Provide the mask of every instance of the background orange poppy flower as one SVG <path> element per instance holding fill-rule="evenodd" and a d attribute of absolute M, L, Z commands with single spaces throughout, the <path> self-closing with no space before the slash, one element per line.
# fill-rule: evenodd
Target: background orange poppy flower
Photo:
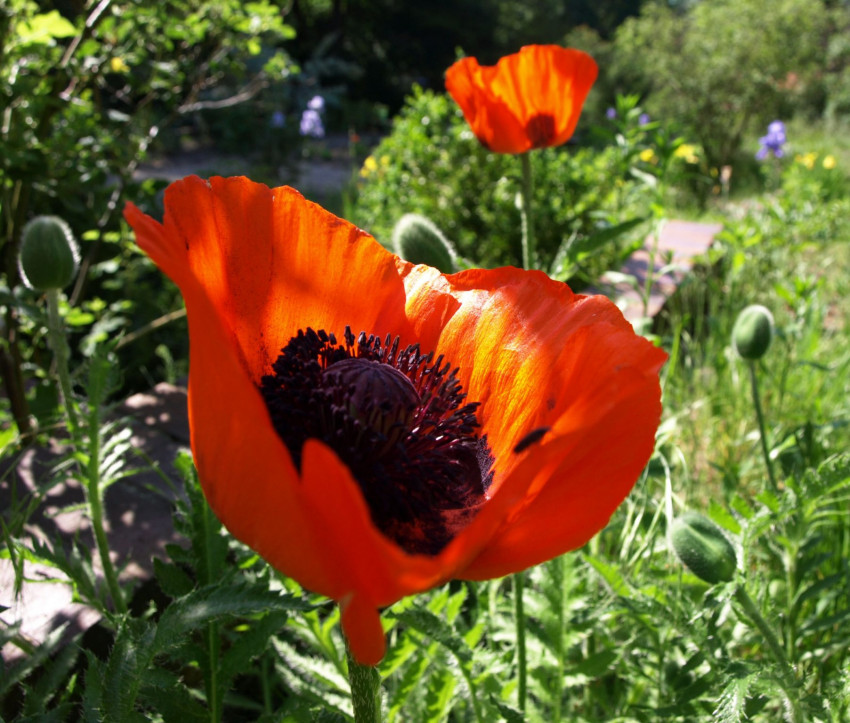
<path fill-rule="evenodd" d="M 481 66 L 474 57 L 463 58 L 452 65 L 446 72 L 446 88 L 458 104 L 471 128 L 483 145 L 494 152 L 518 154 L 537 148 L 562 145 L 573 135 L 585 98 L 597 77 L 598 68 L 594 60 L 584 52 L 553 45 L 533 45 L 524 47 L 517 53 L 502 57 L 495 66 Z"/>
<path fill-rule="evenodd" d="M 483 579 L 515 572 L 583 544 L 600 529 L 628 493 L 651 454 L 661 411 L 658 371 L 667 355 L 634 333 L 615 306 L 602 296 L 582 297 L 539 272 L 514 269 L 472 270 L 447 276 L 430 267 L 412 265 L 390 254 L 366 233 L 327 212 L 289 188 L 271 189 L 243 178 L 203 180 L 189 176 L 166 189 L 164 223 L 158 223 L 129 203 L 124 211 L 141 247 L 180 288 L 187 307 L 190 341 L 189 413 L 194 457 L 208 502 L 229 530 L 287 576 L 341 603 L 343 627 L 353 654 L 362 664 L 377 664 L 385 650 L 379 608 L 453 578 Z M 478 513 L 437 555 L 409 554 L 377 529 L 356 479 L 334 451 L 317 439 L 306 440 L 298 468 L 272 424 L 258 387 L 285 344 L 307 326 L 341 334 L 346 326 L 382 336 L 387 333 L 445 356 L 455 367 L 468 399 L 480 402 L 477 415 L 494 457 L 493 479 Z M 538 428 L 549 429 L 539 440 L 516 452 L 517 444 Z"/>

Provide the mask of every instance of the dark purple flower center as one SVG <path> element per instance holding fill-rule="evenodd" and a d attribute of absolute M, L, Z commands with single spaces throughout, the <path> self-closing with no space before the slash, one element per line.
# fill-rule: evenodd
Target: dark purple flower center
<path fill-rule="evenodd" d="M 540 113 L 531 117 L 526 125 L 526 133 L 532 144 L 532 148 L 540 148 L 549 146 L 555 138 L 555 118 L 550 114 Z"/>
<path fill-rule="evenodd" d="M 476 403 L 467 403 L 456 373 L 442 356 L 421 353 L 417 344 L 400 349 L 399 338 L 354 335 L 348 327 L 340 345 L 334 335 L 308 328 L 291 339 L 273 366 L 273 374 L 262 377 L 260 389 L 276 430 L 300 469 L 302 447 L 307 438 L 315 438 L 330 446 L 349 468 L 365 496 L 375 526 L 409 553 L 436 554 L 476 515 L 492 479 L 492 457 L 485 437 L 477 435 Z"/>

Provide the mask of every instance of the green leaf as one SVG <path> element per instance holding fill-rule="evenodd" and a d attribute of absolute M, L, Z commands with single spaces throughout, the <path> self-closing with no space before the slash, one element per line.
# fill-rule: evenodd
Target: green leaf
<path fill-rule="evenodd" d="M 390 701 L 390 718 L 403 707 L 412 692 L 418 688 L 437 649 L 437 645 L 433 644 L 423 650 L 420 644 L 417 648 L 421 653 L 404 670 L 403 674 L 395 679 L 394 689 Z"/>
<path fill-rule="evenodd" d="M 615 594 L 625 597 L 629 597 L 629 587 L 617 567 L 591 555 L 585 555 L 585 560 L 599 573 L 612 589 Z"/>
<path fill-rule="evenodd" d="M 151 625 L 144 620 L 124 618 L 118 632 L 104 670 L 102 695 L 104 720 L 115 723 L 146 719 L 135 712 L 135 705 L 144 673 L 151 663 L 155 652 L 155 634 Z"/>
<path fill-rule="evenodd" d="M 715 500 L 711 500 L 708 512 L 708 517 L 724 529 L 736 535 L 741 534 L 741 526 L 732 514 Z"/>
<path fill-rule="evenodd" d="M 502 702 L 491 696 L 490 701 L 493 706 L 498 710 L 506 723 L 525 723 L 526 717 L 521 711 Z"/>
<path fill-rule="evenodd" d="M 154 573 L 157 580 L 164 593 L 172 597 L 180 597 L 189 593 L 193 589 L 195 585 L 193 581 L 185 571 L 176 564 L 164 562 L 158 558 L 153 558 Z"/>
<path fill-rule="evenodd" d="M 225 585 L 219 584 L 196 590 L 175 601 L 166 608 L 157 625 L 154 647 L 158 653 L 179 643 L 182 637 L 216 619 L 225 616 L 237 616 L 244 617 L 271 612 L 287 612 L 311 610 L 313 606 L 301 598 L 242 583 Z"/>
<path fill-rule="evenodd" d="M 449 669 L 444 668 L 431 676 L 426 696 L 426 702 L 425 721 L 436 723 L 445 720 L 451 707 L 453 695 L 457 680 Z"/>
<path fill-rule="evenodd" d="M 52 11 L 34 16 L 31 20 L 18 23 L 16 30 L 18 41 L 22 44 L 54 44 L 55 39 L 65 38 L 74 36 L 77 32 L 74 26 L 56 10 Z"/>
<path fill-rule="evenodd" d="M 280 632 L 287 620 L 288 613 L 280 611 L 274 611 L 253 622 L 248 630 L 239 632 L 231 645 L 221 657 L 220 666 L 220 673 L 223 685 L 248 668 L 251 660 L 262 655 L 268 646 L 271 637 Z"/>
<path fill-rule="evenodd" d="M 719 723 L 738 723 L 747 719 L 746 704 L 752 688 L 760 676 L 760 671 L 740 678 L 733 678 L 726 686 L 721 694 L 717 707 L 713 713 L 713 720 Z"/>
<path fill-rule="evenodd" d="M 462 663 L 469 663 L 472 659 L 472 652 L 463 640 L 449 624 L 429 611 L 421 609 L 413 609 L 397 612 L 391 612 L 389 615 L 447 648 Z"/>

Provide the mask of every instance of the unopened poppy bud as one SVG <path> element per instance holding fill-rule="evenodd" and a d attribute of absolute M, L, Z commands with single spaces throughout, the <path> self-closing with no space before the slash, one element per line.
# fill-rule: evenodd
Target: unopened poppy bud
<path fill-rule="evenodd" d="M 765 307 L 761 305 L 750 305 L 739 314 L 732 331 L 732 339 L 733 345 L 740 357 L 746 360 L 753 361 L 760 359 L 767 351 L 772 341 L 774 322 L 771 312 Z"/>
<path fill-rule="evenodd" d="M 455 259 L 456 254 L 451 244 L 432 221 L 426 217 L 419 214 L 410 213 L 402 216 L 393 230 L 392 239 L 395 252 L 402 258 L 415 264 L 426 264 L 436 268 L 444 273 L 452 273 L 456 271 Z"/>
<path fill-rule="evenodd" d="M 80 253 L 70 228 L 64 220 L 55 216 L 39 216 L 28 222 L 23 231 L 19 259 L 19 270 L 26 286 L 38 291 L 59 290 L 67 286 L 74 278 L 78 270 Z"/>
<path fill-rule="evenodd" d="M 734 548 L 728 539 L 715 524 L 700 514 L 693 512 L 686 512 L 672 523 L 670 536 L 675 552 L 682 562 L 700 579 L 711 584 L 731 581 L 737 567 L 737 560 Z"/>

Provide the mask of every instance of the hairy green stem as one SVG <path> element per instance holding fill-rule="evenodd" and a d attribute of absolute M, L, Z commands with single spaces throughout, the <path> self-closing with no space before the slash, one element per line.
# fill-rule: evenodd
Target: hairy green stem
<path fill-rule="evenodd" d="M 68 365 L 69 355 L 59 308 L 59 291 L 51 288 L 46 294 L 48 313 L 48 340 L 54 356 L 60 388 L 71 435 L 75 443 L 80 441 L 79 435 L 80 429 L 74 401 Z"/>
<path fill-rule="evenodd" d="M 355 723 L 381 723 L 381 700 L 380 693 L 381 679 L 377 667 L 362 665 L 355 660 L 347 646 L 348 674 L 351 691 Z"/>
<path fill-rule="evenodd" d="M 535 253 L 535 240 L 532 207 L 533 199 L 533 179 L 530 152 L 520 154 L 522 170 L 521 205 L 522 241 L 523 267 L 528 270 L 533 268 Z"/>
<path fill-rule="evenodd" d="M 86 451 L 88 459 L 84 489 L 94 537 L 108 590 L 115 610 L 123 615 L 127 608 L 109 552 L 109 546 L 105 531 L 102 492 L 100 488 L 100 447 L 99 410 L 96 404 L 92 404 L 88 416 L 89 444 L 87 450 L 74 402 L 68 363 L 69 355 L 59 308 L 59 290 L 52 289 L 46 292 L 48 312 L 48 340 L 54 355 L 63 403 L 73 444 L 77 451 Z"/>
<path fill-rule="evenodd" d="M 743 586 L 738 586 L 735 591 L 735 598 L 739 603 L 747 616 L 755 625 L 763 636 L 772 654 L 782 671 L 782 685 L 789 703 L 792 723 L 802 723 L 802 714 L 795 696 L 795 678 L 793 669 L 776 635 L 758 609 L 756 605 Z"/>
<path fill-rule="evenodd" d="M 512 575 L 515 616 L 518 674 L 518 707 L 523 713 L 526 709 L 527 691 L 527 657 L 525 632 L 524 597 L 524 572 L 520 571 Z"/>
<path fill-rule="evenodd" d="M 557 670 L 555 678 L 555 688 L 553 695 L 554 703 L 552 717 L 553 723 L 560 723 L 562 712 L 562 702 L 564 687 L 564 677 L 565 657 L 564 644 L 565 610 L 566 602 L 564 572 L 566 556 L 562 555 L 550 561 L 549 566 L 557 586 L 556 611 L 557 629 L 555 641 L 555 652 L 557 664 Z"/>
<path fill-rule="evenodd" d="M 770 483 L 774 492 L 778 491 L 778 487 L 770 458 L 765 429 L 764 419 L 761 404 L 756 371 L 754 362 L 751 361 L 747 363 L 749 371 L 753 401 L 756 414 L 762 451 Z"/>
<path fill-rule="evenodd" d="M 127 613 L 127 606 L 119 584 L 116 572 L 111 560 L 108 542 L 104 526 L 104 515 L 102 493 L 100 486 L 100 419 L 99 410 L 96 404 L 92 404 L 88 419 L 89 445 L 87 450 L 88 456 L 88 476 L 86 486 L 86 494 L 90 517 L 95 540 L 108 589 L 115 609 L 119 614 Z"/>

